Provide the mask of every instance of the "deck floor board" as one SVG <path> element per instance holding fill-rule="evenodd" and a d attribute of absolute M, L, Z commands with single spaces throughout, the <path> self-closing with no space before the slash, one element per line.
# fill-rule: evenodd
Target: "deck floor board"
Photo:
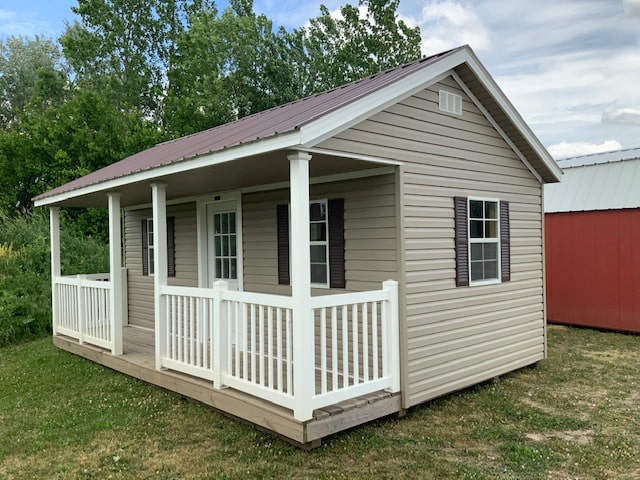
<path fill-rule="evenodd" d="M 85 344 L 80 345 L 76 340 L 59 335 L 54 337 L 54 344 L 60 348 L 136 378 L 196 400 L 226 414 L 249 422 L 259 427 L 270 431 L 295 444 L 305 447 L 318 446 L 322 438 L 375 419 L 401 412 L 401 401 L 400 394 L 392 394 L 382 391 L 360 397 L 313 411 L 313 419 L 306 422 L 301 422 L 294 419 L 292 411 L 251 395 L 229 388 L 218 390 L 214 389 L 212 383 L 205 380 L 169 370 L 155 370 L 155 362 L 154 331 L 137 327 L 126 326 L 123 333 L 123 356 L 112 356 L 108 351 Z"/>

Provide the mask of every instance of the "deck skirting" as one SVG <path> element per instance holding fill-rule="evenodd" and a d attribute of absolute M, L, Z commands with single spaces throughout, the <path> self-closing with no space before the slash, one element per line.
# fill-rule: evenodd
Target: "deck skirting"
<path fill-rule="evenodd" d="M 127 375 L 195 400 L 224 414 L 250 423 L 259 428 L 273 433 L 296 445 L 306 448 L 318 447 L 322 439 L 331 435 L 383 417 L 401 412 L 401 395 L 381 391 L 320 409 L 314 410 L 312 419 L 302 423 L 295 419 L 292 411 L 251 395 L 229 388 L 215 390 L 211 382 L 169 370 L 156 370 L 152 342 L 153 332 L 132 327 L 124 327 L 124 355 L 114 356 L 109 351 L 86 344 L 79 344 L 77 340 L 61 335 L 54 335 L 53 342 L 56 347 L 105 366 Z"/>

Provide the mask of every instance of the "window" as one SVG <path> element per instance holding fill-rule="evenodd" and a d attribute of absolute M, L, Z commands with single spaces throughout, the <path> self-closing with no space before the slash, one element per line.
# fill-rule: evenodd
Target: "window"
<path fill-rule="evenodd" d="M 237 244 L 236 221 L 236 212 L 214 213 L 214 233 L 215 259 L 215 279 L 224 279 L 237 280 Z"/>
<path fill-rule="evenodd" d="M 345 269 L 344 212 L 344 198 L 333 199 L 310 202 L 310 257 L 311 283 L 315 286 L 322 286 L 332 288 L 345 288 L 346 284 Z M 285 285 L 290 285 L 289 240 L 289 208 L 287 204 L 277 206 L 276 218 L 277 222 L 278 257 L 278 284 Z"/>
<path fill-rule="evenodd" d="M 311 202 L 310 207 L 310 233 L 311 283 L 323 286 L 328 286 L 328 235 L 327 237 L 328 227 L 327 202 L 326 201 Z"/>
<path fill-rule="evenodd" d="M 152 218 L 142 219 L 141 237 L 142 235 L 142 272 L 144 276 L 148 276 L 153 275 L 155 271 L 154 258 L 154 224 Z M 167 217 L 167 273 L 169 277 L 176 277 L 175 254 L 175 217 Z"/>
<path fill-rule="evenodd" d="M 481 200 L 469 199 L 468 213 L 469 221 L 470 278 L 471 282 L 490 280 L 497 280 L 499 272 L 498 249 L 499 244 L 498 229 L 498 202 L 490 200 Z"/>
<path fill-rule="evenodd" d="M 491 199 L 455 197 L 454 201 L 455 217 L 456 282 L 456 286 L 463 286 L 510 281 L 510 239 L 509 202 Z"/>
<path fill-rule="evenodd" d="M 146 250 L 148 269 L 148 275 L 153 275 L 155 270 L 154 267 L 154 245 L 153 243 L 154 239 L 153 218 L 146 219 L 147 225 L 146 235 L 147 245 L 147 252 Z"/>

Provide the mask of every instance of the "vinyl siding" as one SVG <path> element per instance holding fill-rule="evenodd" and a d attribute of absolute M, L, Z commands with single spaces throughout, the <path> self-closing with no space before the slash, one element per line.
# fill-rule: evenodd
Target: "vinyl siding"
<path fill-rule="evenodd" d="M 397 268 L 395 214 L 395 175 L 384 175 L 359 179 L 311 186 L 310 199 L 345 198 L 345 247 L 346 291 L 380 290 L 383 280 L 397 279 Z M 244 289 L 250 291 L 279 294 L 290 294 L 290 287 L 278 285 L 277 264 L 276 205 L 289 202 L 288 189 L 243 195 Z M 314 289 L 313 293 L 319 295 L 336 291 L 328 289 Z"/>
<path fill-rule="evenodd" d="M 542 196 L 539 182 L 453 79 L 449 78 L 414 95 L 323 143 L 323 148 L 400 160 L 405 163 L 401 170 L 402 240 L 403 244 L 401 330 L 403 403 L 407 407 L 483 381 L 542 359 L 545 353 L 542 236 Z M 496 198 L 510 203 L 511 263 L 511 281 L 495 285 L 455 287 L 454 212 L 453 198 L 457 195 Z M 463 116 L 457 116 L 439 112 L 438 93 L 440 87 L 463 96 Z"/>
<path fill-rule="evenodd" d="M 150 328 L 154 328 L 154 314 L 153 297 L 154 293 L 153 276 L 143 276 L 142 271 L 142 238 L 141 221 L 152 216 L 151 208 L 142 210 L 124 210 L 125 264 L 127 269 L 128 293 L 128 304 L 129 324 Z M 168 279 L 169 285 L 188 286 L 197 286 L 198 282 L 196 222 L 196 207 L 194 202 L 167 207 L 167 215 L 175 217 L 175 246 L 176 276 Z"/>

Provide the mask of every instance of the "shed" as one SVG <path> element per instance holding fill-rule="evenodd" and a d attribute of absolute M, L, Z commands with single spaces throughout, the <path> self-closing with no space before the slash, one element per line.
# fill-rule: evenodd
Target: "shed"
<path fill-rule="evenodd" d="M 307 446 L 315 446 L 327 435 L 410 407 L 542 360 L 546 355 L 543 249 L 542 184 L 558 181 L 562 172 L 467 45 L 301 100 L 151 148 L 36 197 L 35 205 L 50 207 L 54 343 L 61 348 L 190 397 Z M 110 272 L 103 275 L 72 277 L 62 275 L 59 242 L 60 208 L 108 207 L 110 236 Z"/>
<path fill-rule="evenodd" d="M 640 332 L 640 223 L 640 148 L 635 148 L 570 158 L 558 162 L 565 172 L 562 183 L 545 186 L 545 249 L 547 265 L 547 315 L 551 322 L 623 331 Z"/>

